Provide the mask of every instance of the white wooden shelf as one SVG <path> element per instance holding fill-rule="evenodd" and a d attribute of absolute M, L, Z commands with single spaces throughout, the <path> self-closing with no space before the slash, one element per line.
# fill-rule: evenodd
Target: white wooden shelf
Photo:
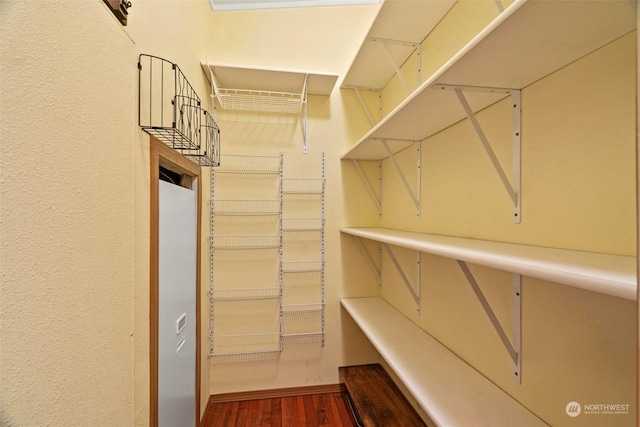
<path fill-rule="evenodd" d="M 586 55 L 635 29 L 635 1 L 570 1 L 516 0 L 498 17 L 420 86 L 343 155 L 342 159 L 380 160 L 389 157 L 388 151 L 383 147 L 382 141 L 387 140 L 392 152 L 396 153 L 414 144 L 465 118 L 466 114 L 452 90 L 439 90 L 439 85 L 491 88 L 521 89 Z M 507 96 L 504 92 L 492 94 L 470 92 L 467 97 L 472 110 L 478 111 Z M 378 64 L 367 64 L 369 70 L 375 69 Z"/>
<path fill-rule="evenodd" d="M 342 83 L 343 88 L 355 87 L 381 90 L 396 72 L 388 57 L 382 44 L 386 42 L 387 47 L 395 63 L 402 65 L 416 48 L 411 45 L 420 44 L 450 9 L 455 4 L 455 0 L 412 2 L 397 0 L 385 0 L 362 45 Z"/>
<path fill-rule="evenodd" d="M 547 426 L 544 422 L 419 327 L 382 299 L 378 297 L 341 299 L 341 304 L 422 408 L 436 425 L 449 427 L 486 426 Z"/>
<path fill-rule="evenodd" d="M 625 256 L 532 246 L 419 233 L 381 228 L 346 228 L 341 228 L 341 232 L 347 234 L 405 248 L 518 274 L 631 300 L 637 300 L 636 257 Z"/>

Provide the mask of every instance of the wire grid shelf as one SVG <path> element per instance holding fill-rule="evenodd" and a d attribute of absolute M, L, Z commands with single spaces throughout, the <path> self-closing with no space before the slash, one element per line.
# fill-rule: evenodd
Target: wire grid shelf
<path fill-rule="evenodd" d="M 324 315 L 324 304 L 306 304 L 308 305 L 283 306 L 283 337 L 304 336 L 322 334 L 325 332 L 323 319 Z"/>
<path fill-rule="evenodd" d="M 220 130 L 211 115 L 201 107 L 201 100 L 177 64 L 156 56 L 141 54 L 138 59 L 139 83 L 138 121 L 141 128 L 146 132 L 172 148 L 180 152 L 192 161 L 201 166 L 218 166 L 219 159 Z"/>
<path fill-rule="evenodd" d="M 211 167 L 215 167 L 220 165 L 220 130 L 217 124 L 212 117 L 206 110 L 202 110 L 202 114 L 204 122 L 201 127 L 200 134 L 200 147 L 196 150 L 181 150 L 182 154 L 190 160 L 200 166 Z"/>
<path fill-rule="evenodd" d="M 324 190 L 325 183 L 325 179 L 312 179 L 292 178 L 283 179 L 283 192 L 286 194 L 322 194 Z"/>
<path fill-rule="evenodd" d="M 281 295 L 281 289 L 277 286 L 272 288 L 254 288 L 232 289 L 216 289 L 212 291 L 211 298 L 216 301 L 249 301 L 260 300 L 279 299 Z"/>
<path fill-rule="evenodd" d="M 249 236 L 243 235 L 220 235 L 211 237 L 211 245 L 213 250 L 222 249 L 275 249 L 280 248 L 280 242 L 281 240 L 279 235 L 261 236 L 257 236 L 253 235 Z"/>
<path fill-rule="evenodd" d="M 315 303 L 311 304 L 291 304 L 282 306 L 282 311 L 284 315 L 320 315 L 325 306 L 325 303 Z"/>
<path fill-rule="evenodd" d="M 282 261 L 282 269 L 284 273 L 295 273 L 316 272 L 320 272 L 323 268 L 323 264 L 321 260 L 305 260 L 301 261 Z"/>
<path fill-rule="evenodd" d="M 241 89 L 221 88 L 217 87 L 215 90 L 215 96 L 223 109 L 245 111 L 295 114 L 300 112 L 304 101 L 304 93 L 295 93 L 255 90 Z"/>
<path fill-rule="evenodd" d="M 283 348 L 282 335 L 280 331 L 269 333 L 245 334 L 229 335 L 217 335 L 210 333 L 209 338 L 210 345 L 209 348 L 209 356 L 230 356 L 281 352 Z"/>
<path fill-rule="evenodd" d="M 221 155 L 220 162 L 220 166 L 215 169 L 216 173 L 252 174 L 252 173 L 277 174 L 281 173 L 281 156 L 257 156 L 235 155 Z"/>
<path fill-rule="evenodd" d="M 281 203 L 279 199 L 268 200 L 266 199 L 246 199 L 244 200 L 214 200 L 212 203 L 212 213 L 219 215 L 233 215 L 250 216 L 273 215 L 280 215 Z"/>
<path fill-rule="evenodd" d="M 319 217 L 317 218 L 283 218 L 282 225 L 283 231 L 321 231 L 323 227 L 324 223 L 324 219 Z"/>

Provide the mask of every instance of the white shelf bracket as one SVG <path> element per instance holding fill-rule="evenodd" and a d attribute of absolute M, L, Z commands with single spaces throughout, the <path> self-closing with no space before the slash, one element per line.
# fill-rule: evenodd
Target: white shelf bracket
<path fill-rule="evenodd" d="M 376 265 L 372 258 L 366 250 L 362 241 L 360 237 L 354 236 L 358 247 L 368 263 L 371 270 L 378 281 L 378 286 L 381 287 L 382 283 L 382 278 L 380 269 Z"/>
<path fill-rule="evenodd" d="M 378 168 L 379 196 L 377 196 L 372 187 L 369 181 L 365 175 L 357 159 L 351 159 L 354 166 L 366 188 L 368 193 L 375 204 L 378 210 L 379 217 L 382 215 L 382 207 L 381 203 L 382 197 L 382 169 L 381 162 L 378 162 Z"/>
<path fill-rule="evenodd" d="M 307 85 L 309 76 L 307 73 L 305 76 L 304 83 L 302 91 L 302 103 L 301 107 L 302 121 L 303 143 L 303 154 L 308 154 L 308 143 L 307 120 L 307 106 L 308 102 L 307 95 Z"/>
<path fill-rule="evenodd" d="M 382 91 L 378 89 L 366 88 L 354 86 L 349 85 L 345 87 L 353 90 L 358 100 L 360 105 L 371 125 L 374 126 L 378 123 L 377 122 L 382 119 L 382 109 L 381 105 L 382 101 Z M 361 92 L 363 90 L 377 93 L 378 103 L 378 121 L 376 121 L 368 108 L 365 103 Z"/>
<path fill-rule="evenodd" d="M 417 211 L 416 215 L 418 220 L 420 218 L 421 204 L 420 200 L 421 196 L 421 145 L 421 141 L 414 141 L 417 147 L 417 178 L 416 193 L 414 193 L 410 186 L 404 173 L 398 163 L 393 152 L 392 151 L 389 146 L 386 139 L 380 139 L 381 142 L 386 151 L 395 170 L 399 176 Z"/>
<path fill-rule="evenodd" d="M 471 87 L 447 85 L 434 85 L 433 89 L 450 90 L 454 90 L 470 122 L 501 181 L 513 204 L 512 215 L 513 222 L 517 224 L 521 223 L 521 94 L 520 90 L 514 89 Z M 510 95 L 512 99 L 513 110 L 512 147 L 512 179 L 510 181 L 494 152 L 474 113 L 464 95 L 463 91 L 485 92 L 492 93 L 500 93 Z"/>
<path fill-rule="evenodd" d="M 381 38 L 375 37 L 371 37 L 366 40 L 373 42 L 379 43 L 381 44 L 388 59 L 406 92 L 408 96 L 412 91 L 400 69 L 401 64 L 397 64 L 394 57 L 389 48 L 390 44 L 396 45 L 400 45 L 413 48 L 415 50 L 420 48 L 420 43 L 411 42 L 388 39 Z M 418 58 L 418 69 L 420 72 L 420 58 Z"/>
<path fill-rule="evenodd" d="M 382 242 L 382 246 L 389 256 L 396 269 L 410 293 L 416 304 L 416 311 L 419 316 L 421 313 L 421 252 L 416 250 L 417 266 L 417 276 L 415 289 L 408 279 L 404 271 L 398 262 L 394 254 L 388 244 Z"/>
<path fill-rule="evenodd" d="M 521 301 L 522 297 L 521 290 L 521 276 L 517 274 L 513 275 L 512 285 L 513 301 L 513 345 L 509 339 L 474 277 L 467 265 L 464 261 L 456 260 L 464 275 L 482 306 L 492 325 L 499 336 L 504 346 L 512 360 L 514 365 L 513 376 L 515 382 L 521 384 Z"/>

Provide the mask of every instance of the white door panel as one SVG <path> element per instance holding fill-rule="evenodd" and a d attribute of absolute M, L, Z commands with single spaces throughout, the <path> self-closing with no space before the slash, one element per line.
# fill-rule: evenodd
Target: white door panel
<path fill-rule="evenodd" d="M 159 283 L 158 348 L 158 427 L 183 427 L 196 425 L 195 419 L 196 333 L 195 309 L 196 305 L 197 195 L 196 191 L 161 181 L 159 185 Z"/>

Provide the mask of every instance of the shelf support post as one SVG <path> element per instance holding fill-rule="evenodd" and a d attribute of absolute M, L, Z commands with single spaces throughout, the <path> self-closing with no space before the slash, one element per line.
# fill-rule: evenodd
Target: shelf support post
<path fill-rule="evenodd" d="M 398 163 L 393 152 L 392 151 L 389 146 L 386 139 L 381 139 L 380 141 L 385 149 L 394 168 L 401 179 L 402 182 L 417 210 L 417 219 L 420 219 L 420 193 L 421 171 L 421 141 L 417 141 L 417 194 L 414 193 L 409 184 L 406 177 Z"/>
<path fill-rule="evenodd" d="M 517 357 L 514 367 L 513 379 L 517 384 L 521 384 L 522 345 L 521 340 L 522 330 L 521 326 L 522 322 L 521 316 L 522 308 L 522 284 L 521 275 L 513 273 L 512 276 L 512 289 L 513 325 L 513 345 L 516 351 Z"/>
<path fill-rule="evenodd" d="M 471 87 L 448 85 L 434 85 L 432 89 L 445 89 L 454 90 L 475 132 L 490 160 L 513 204 L 512 217 L 514 223 L 519 224 L 521 220 L 521 108 L 521 91 L 516 89 L 491 88 L 477 87 Z M 513 110 L 512 149 L 512 179 L 510 181 L 495 154 L 488 140 L 466 98 L 462 90 L 478 92 L 499 93 L 510 95 L 512 99 Z"/>
<path fill-rule="evenodd" d="M 382 243 L 382 246 L 385 250 L 389 256 L 396 269 L 410 293 L 416 304 L 416 310 L 418 315 L 422 314 L 421 313 L 421 252 L 417 250 L 417 273 L 416 290 L 409 280 L 406 275 L 404 271 L 398 262 L 394 254 L 391 249 L 387 243 Z"/>
<path fill-rule="evenodd" d="M 379 216 L 383 215 L 382 214 L 381 193 L 379 198 L 375 193 L 371 185 L 365 175 L 357 159 L 351 159 L 354 166 L 366 188 L 368 193 L 375 204 L 378 210 Z M 379 181 L 381 184 L 382 175 L 382 169 L 379 161 L 378 163 Z"/>
<path fill-rule="evenodd" d="M 305 76 L 303 88 L 302 93 L 302 121 L 303 143 L 303 154 L 308 154 L 308 143 L 307 120 L 307 101 L 308 103 L 307 94 L 307 85 L 309 76 L 307 73 Z"/>
<path fill-rule="evenodd" d="M 512 360 L 514 365 L 514 372 L 513 377 L 515 382 L 521 384 L 521 377 L 520 373 L 521 365 L 521 300 L 521 276 L 514 274 L 512 284 L 513 300 L 514 344 L 512 344 L 507 335 L 474 277 L 467 265 L 464 261 L 456 260 L 464 275 L 473 290 L 475 295 L 481 304 L 493 327 L 499 336 L 504 346 Z"/>

